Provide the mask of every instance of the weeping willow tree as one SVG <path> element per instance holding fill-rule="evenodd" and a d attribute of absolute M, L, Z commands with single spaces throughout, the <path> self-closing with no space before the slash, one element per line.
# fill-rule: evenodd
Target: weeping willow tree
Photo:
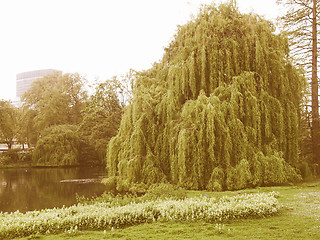
<path fill-rule="evenodd" d="M 139 74 L 135 85 L 133 103 L 127 107 L 117 136 L 111 139 L 108 147 L 107 160 L 107 169 L 109 177 L 117 179 L 118 184 L 129 186 L 135 183 L 150 184 L 160 182 L 170 182 L 191 189 L 230 190 L 256 186 L 282 184 L 299 179 L 298 166 L 299 105 L 301 101 L 304 78 L 289 60 L 288 40 L 282 34 L 275 34 L 275 27 L 269 22 L 254 14 L 241 14 L 233 3 L 216 6 L 206 6 L 201 9 L 199 15 L 184 26 L 180 26 L 174 39 L 168 47 L 161 62 L 156 64 L 150 69 Z"/>
<path fill-rule="evenodd" d="M 45 129 L 41 134 L 41 138 L 37 142 L 37 143 L 33 152 L 32 161 L 33 166 L 70 166 L 89 165 L 93 165 L 99 163 L 98 157 L 95 152 L 94 148 L 87 144 L 81 137 L 77 129 L 78 127 L 74 125 L 56 125 Z"/>

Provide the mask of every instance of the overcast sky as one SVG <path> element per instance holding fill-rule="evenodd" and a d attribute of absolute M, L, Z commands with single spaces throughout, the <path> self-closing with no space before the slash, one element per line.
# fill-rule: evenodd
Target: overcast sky
<path fill-rule="evenodd" d="M 190 18 L 191 14 L 197 14 L 201 4 L 219 3 L 219 0 L 104 0 L 0 0 L 0 99 L 15 99 L 15 88 L 16 74 L 27 71 L 50 68 L 61 70 L 65 72 L 78 72 L 82 75 L 86 75 L 88 80 L 92 81 L 96 78 L 104 80 L 115 75 L 124 74 L 130 69 L 141 70 L 150 68 L 153 62 L 160 60 L 163 54 L 164 48 L 168 45 L 176 31 L 178 25 L 185 24 Z M 274 19 L 281 13 L 274 0 L 237 0 L 238 5 L 241 12 L 255 12 L 270 20 Z"/>

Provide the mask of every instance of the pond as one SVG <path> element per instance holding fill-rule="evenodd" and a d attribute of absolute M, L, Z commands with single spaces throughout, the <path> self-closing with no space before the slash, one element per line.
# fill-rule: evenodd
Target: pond
<path fill-rule="evenodd" d="M 105 167 L 75 167 L 71 168 L 32 168 L 10 169 L 0 169 L 0 212 L 12 212 L 18 210 L 22 212 L 33 210 L 38 210 L 46 208 L 50 208 L 66 206 L 70 206 L 76 203 L 76 194 L 87 197 L 98 196 L 102 194 L 105 190 L 105 186 L 100 183 L 105 174 Z"/>

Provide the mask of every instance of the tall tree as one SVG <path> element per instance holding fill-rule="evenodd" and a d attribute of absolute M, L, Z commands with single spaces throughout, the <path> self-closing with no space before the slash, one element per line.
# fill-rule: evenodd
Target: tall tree
<path fill-rule="evenodd" d="M 289 34 L 292 52 L 298 64 L 302 65 L 304 67 L 311 79 L 310 83 L 311 87 L 312 122 L 311 129 L 312 143 L 313 155 L 313 162 L 318 164 L 318 171 L 320 174 L 320 130 L 319 107 L 319 95 L 318 72 L 317 68 L 318 64 L 318 33 L 317 29 L 319 22 L 320 0 L 278 0 L 278 3 L 287 6 L 287 13 L 282 18 L 285 28 Z"/>
<path fill-rule="evenodd" d="M 82 116 L 81 112 L 84 108 L 84 104 L 87 98 L 87 93 L 85 89 L 85 79 L 78 74 L 63 74 L 56 73 L 54 74 L 45 76 L 33 82 L 31 88 L 23 95 L 23 100 L 30 109 L 34 109 L 37 113 L 34 120 L 37 129 L 40 131 L 50 126 L 65 124 L 78 124 L 82 121 Z"/>
<path fill-rule="evenodd" d="M 95 89 L 95 93 L 89 98 L 83 111 L 84 117 L 82 122 L 80 125 L 80 133 L 87 138 L 89 143 L 94 146 L 101 160 L 104 160 L 109 140 L 116 135 L 119 127 L 127 94 L 125 81 L 121 81 L 121 79 L 116 77 L 98 84 Z"/>
<path fill-rule="evenodd" d="M 148 184 L 164 181 L 168 181 L 192 189 L 229 190 L 262 185 L 281 184 L 299 179 L 295 169 L 298 165 L 299 108 L 303 94 L 304 78 L 290 60 L 287 38 L 282 34 L 276 34 L 272 23 L 255 14 L 241 14 L 232 1 L 218 6 L 204 6 L 197 17 L 184 26 L 180 26 L 175 37 L 166 50 L 162 60 L 150 69 L 137 75 L 133 93 L 133 103 L 127 107 L 121 121 L 118 135 L 109 141 L 107 157 L 107 174 L 123 186 L 141 182 Z"/>

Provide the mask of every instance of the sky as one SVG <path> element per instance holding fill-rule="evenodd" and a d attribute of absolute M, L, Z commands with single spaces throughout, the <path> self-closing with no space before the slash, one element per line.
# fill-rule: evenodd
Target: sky
<path fill-rule="evenodd" d="M 208 4 L 224 2 L 220 0 L 0 0 L 0 99 L 15 100 L 16 74 L 23 72 L 51 68 L 61 70 L 65 73 L 73 73 L 77 72 L 84 76 L 92 83 L 96 78 L 101 81 L 111 78 L 112 76 L 126 74 L 130 69 L 139 70 L 147 69 L 162 58 L 164 51 L 172 39 L 177 29 L 177 25 L 184 25 L 191 19 L 191 15 L 197 15 L 199 8 L 202 4 Z M 281 14 L 281 10 L 274 0 L 237 0 L 239 10 L 244 13 L 253 12 L 263 15 L 266 19 L 275 20 L 277 16 Z"/>

